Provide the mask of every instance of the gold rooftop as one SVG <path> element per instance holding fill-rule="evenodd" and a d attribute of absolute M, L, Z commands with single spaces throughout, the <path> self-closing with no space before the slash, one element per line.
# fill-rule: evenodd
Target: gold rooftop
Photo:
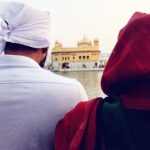
<path fill-rule="evenodd" d="M 61 64 L 65 63 L 80 62 L 98 62 L 100 59 L 100 52 L 101 52 L 99 48 L 99 40 L 97 39 L 96 38 L 93 42 L 84 37 L 83 39 L 78 42 L 76 47 L 63 47 L 63 45 L 58 41 L 55 42 L 55 45 L 51 52 L 52 62 L 59 62 Z"/>

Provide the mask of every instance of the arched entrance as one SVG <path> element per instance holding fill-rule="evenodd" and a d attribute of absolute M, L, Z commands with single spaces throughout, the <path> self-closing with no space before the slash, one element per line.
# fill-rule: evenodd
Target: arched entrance
<path fill-rule="evenodd" d="M 62 65 L 62 69 L 66 69 L 70 68 L 69 65 L 69 63 L 63 63 Z"/>

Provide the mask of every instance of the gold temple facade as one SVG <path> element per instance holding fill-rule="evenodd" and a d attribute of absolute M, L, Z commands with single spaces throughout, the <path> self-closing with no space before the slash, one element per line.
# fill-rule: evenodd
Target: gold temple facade
<path fill-rule="evenodd" d="M 96 39 L 92 42 L 86 38 L 85 37 L 80 41 L 78 42 L 76 47 L 63 47 L 63 46 L 60 42 L 56 41 L 55 44 L 54 48 L 52 49 L 51 56 L 52 63 L 54 62 L 58 62 L 60 66 L 61 65 L 65 64 L 80 63 L 92 62 L 96 63 L 99 62 L 100 58 L 99 40 Z"/>

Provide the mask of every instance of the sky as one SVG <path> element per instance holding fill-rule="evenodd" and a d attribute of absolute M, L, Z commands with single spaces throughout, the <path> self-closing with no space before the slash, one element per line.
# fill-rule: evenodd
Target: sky
<path fill-rule="evenodd" d="M 73 47 L 77 46 L 77 42 L 85 37 L 92 41 L 96 38 L 100 40 L 100 49 L 102 53 L 106 53 L 106 52 L 110 53 L 113 49 L 117 40 L 117 36 L 119 31 L 127 22 L 134 12 L 139 11 L 147 13 L 150 13 L 150 1 L 146 0 L 13 0 L 15 1 L 24 2 L 43 10 L 47 10 L 50 12 L 51 20 L 51 34 L 50 32 L 51 40 L 51 47 L 53 47 L 56 40 L 60 41 L 64 47 Z"/>

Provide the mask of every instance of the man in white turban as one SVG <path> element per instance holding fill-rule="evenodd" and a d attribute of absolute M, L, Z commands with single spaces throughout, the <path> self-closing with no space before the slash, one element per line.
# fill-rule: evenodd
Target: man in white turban
<path fill-rule="evenodd" d="M 41 11 L 25 4 L 14 2 L 9 2 L 4 5 L 0 5 L 0 15 L 2 19 L 0 23 L 0 96 L 0 150 L 49 150 L 53 149 L 53 139 L 55 126 L 59 119 L 63 117 L 65 113 L 69 111 L 81 100 L 86 100 L 87 96 L 83 87 L 79 82 L 73 79 L 70 79 L 56 75 L 51 72 L 41 68 L 46 57 L 50 43 L 49 40 L 49 25 L 50 27 L 49 18 L 49 13 Z"/>

